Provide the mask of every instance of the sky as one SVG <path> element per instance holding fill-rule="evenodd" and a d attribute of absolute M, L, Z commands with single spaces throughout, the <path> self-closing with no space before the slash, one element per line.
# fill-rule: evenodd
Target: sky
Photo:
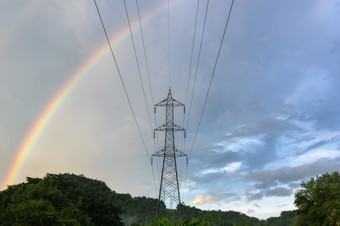
<path fill-rule="evenodd" d="M 205 27 L 203 28 L 207 0 L 200 0 L 196 33 L 195 20 L 197 0 L 169 0 L 154 0 L 138 1 L 146 53 L 145 57 L 136 4 L 133 0 L 126 1 L 138 62 L 135 57 L 123 1 L 96 0 L 111 41 L 119 69 L 141 133 L 138 129 L 115 64 L 108 50 L 108 45 L 93 1 L 1 0 L 0 6 L 0 180 L 3 190 L 8 183 L 13 184 L 24 182 L 26 177 L 42 177 L 49 173 L 73 173 L 104 181 L 112 190 L 137 196 L 158 197 L 161 161 L 156 158 L 151 166 L 150 155 L 163 147 L 164 134 L 158 133 L 153 140 L 153 129 L 164 123 L 164 109 L 158 109 L 155 117 L 152 105 L 166 98 L 170 85 L 174 99 L 186 104 L 186 116 L 181 109 L 175 111 L 175 123 L 187 129 L 186 141 L 181 134 L 176 135 L 176 146 L 189 155 L 188 167 L 183 159 L 177 160 L 182 200 L 186 205 L 208 210 L 233 210 L 263 219 L 279 215 L 281 211 L 294 209 L 294 194 L 300 187 L 300 183 L 321 174 L 340 170 L 340 31 L 340 0 L 315 0 L 259 1 L 235 0 L 215 72 L 213 70 L 230 6 L 232 1 L 210 0 Z M 58 95 L 63 94 L 46 119 L 39 127 L 38 122 Z M 199 122 L 210 79 L 214 75 L 199 128 Z M 204 30 L 200 56 L 198 61 L 200 41 Z M 32 134 L 31 144 L 23 148 Z M 194 42 L 191 67 L 190 63 L 193 38 Z M 39 128 L 34 136 L 33 128 Z M 70 84 L 68 91 L 61 92 Z M 79 79 L 71 84 L 72 78 Z M 21 152 L 22 158 L 16 161 Z"/>

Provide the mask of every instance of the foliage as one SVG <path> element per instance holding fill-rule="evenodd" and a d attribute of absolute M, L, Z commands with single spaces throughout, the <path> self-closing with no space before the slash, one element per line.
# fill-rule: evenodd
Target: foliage
<path fill-rule="evenodd" d="M 112 201 L 118 206 L 121 207 L 123 211 L 121 215 L 120 215 L 125 225 L 130 225 L 134 223 L 140 224 L 143 219 L 154 219 L 156 216 L 158 201 L 157 199 L 150 198 L 144 197 L 146 196 L 140 197 L 133 197 L 129 194 L 116 194 L 112 197 Z M 164 202 L 160 202 L 160 216 L 166 216 L 166 208 Z"/>
<path fill-rule="evenodd" d="M 1 225 L 124 225 L 142 225 L 146 226 L 177 225 L 185 226 L 200 225 L 246 226 L 250 225 L 255 226 L 259 225 L 268 226 L 276 225 L 281 226 L 285 226 L 292 225 L 297 211 L 286 211 L 282 212 L 280 217 L 272 217 L 264 221 L 251 217 L 239 212 L 215 210 L 210 211 L 202 210 L 182 204 L 175 209 L 166 209 L 164 202 L 160 202 L 160 215 L 156 218 L 157 199 L 142 197 L 133 197 L 129 194 L 120 194 L 115 192 L 108 188 L 104 182 L 87 178 L 82 175 L 78 176 L 73 174 L 48 174 L 43 178 L 27 178 L 27 182 L 16 185 L 10 186 L 5 190 L 0 192 L 0 219 Z M 305 189 L 312 187 L 322 188 L 318 194 L 310 197 L 325 197 L 325 199 L 331 198 L 332 202 L 328 202 L 324 205 L 326 209 L 330 207 L 335 206 L 332 210 L 339 216 L 339 194 L 333 191 L 340 184 L 329 186 L 314 185 L 319 179 L 303 184 Z M 297 221 L 300 225 L 304 225 L 305 216 L 302 208 L 299 208 L 299 217 Z M 324 225 L 329 225 L 333 222 L 339 221 L 338 218 L 331 215 L 325 218 L 327 223 Z M 306 203 L 302 202 L 304 196 L 296 195 L 300 198 L 295 201 L 297 206 L 306 207 Z M 323 179 L 323 184 L 334 179 Z M 300 190 L 297 194 L 308 194 Z M 313 186 L 309 184 L 313 182 Z"/>
<path fill-rule="evenodd" d="M 182 226 L 192 226 L 197 225 L 208 226 L 212 226 L 214 225 L 210 217 L 202 216 L 192 219 L 190 223 L 188 220 L 182 221 L 181 220 L 178 224 L 174 221 L 172 221 L 167 218 L 162 217 L 158 217 L 149 224 L 147 222 L 143 222 L 142 226 L 177 226 L 175 225 Z"/>
<path fill-rule="evenodd" d="M 219 215 L 217 215 L 218 221 L 219 219 L 218 224 L 214 223 L 211 217 L 203 216 L 197 217 L 192 219 L 191 221 L 187 220 L 184 221 L 180 220 L 177 224 L 177 222 L 172 220 L 172 221 L 167 218 L 162 217 L 158 217 L 149 224 L 147 221 L 143 221 L 142 226 L 191 226 L 213 226 L 215 225 L 224 226 L 224 224 L 221 219 Z M 251 225 L 249 220 L 245 219 L 244 220 L 243 225 L 242 222 L 240 222 L 232 225 L 238 226 L 242 226 L 242 225 L 246 226 L 250 226 Z"/>
<path fill-rule="evenodd" d="M 334 172 L 330 174 L 328 173 L 322 175 L 315 178 L 311 178 L 307 183 L 303 182 L 301 183 L 302 188 L 295 195 L 295 200 L 294 204 L 298 207 L 297 214 L 297 220 L 296 225 L 340 225 L 340 176 L 338 172 Z"/>
<path fill-rule="evenodd" d="M 219 210 L 217 211 L 213 210 L 207 211 L 201 210 L 194 207 L 187 206 L 182 204 L 180 208 L 181 208 L 182 216 L 183 219 L 193 219 L 198 216 L 206 216 L 210 219 L 211 219 L 214 225 L 219 225 L 232 226 L 236 224 L 237 225 L 248 225 L 246 224 L 253 225 L 260 225 L 261 223 L 259 219 L 252 217 L 250 217 L 242 213 L 234 211 L 223 211 Z"/>
<path fill-rule="evenodd" d="M 266 220 L 265 225 L 266 226 L 288 226 L 293 225 L 296 215 L 296 210 L 291 210 L 293 211 L 285 211 L 281 212 L 280 217 L 271 217 Z"/>
<path fill-rule="evenodd" d="M 47 174 L 43 179 L 35 178 L 27 178 L 27 183 L 23 183 L 16 185 L 10 186 L 5 190 L 0 193 L 0 222 L 4 225 L 122 225 L 119 215 L 120 209 L 114 206 L 110 198 L 112 193 L 108 187 L 102 182 L 85 178 L 85 177 L 68 174 Z"/>

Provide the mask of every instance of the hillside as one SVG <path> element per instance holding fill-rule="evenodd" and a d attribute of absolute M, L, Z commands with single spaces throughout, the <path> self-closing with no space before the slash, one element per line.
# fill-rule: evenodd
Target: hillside
<path fill-rule="evenodd" d="M 27 182 L 16 185 L 9 186 L 6 190 L 0 192 L 0 219 L 1 225 L 25 224 L 36 225 L 129 225 L 135 223 L 140 225 L 143 219 L 147 219 L 150 221 L 155 218 L 156 208 L 158 200 L 156 199 L 144 197 L 133 197 L 129 194 L 119 194 L 108 188 L 104 182 L 72 174 L 48 174 L 43 178 L 27 178 Z M 248 222 L 252 225 L 260 225 L 260 220 L 235 211 L 206 211 L 193 207 L 182 205 L 182 219 L 188 219 L 189 221 L 200 216 L 205 216 L 210 217 L 215 226 L 219 224 L 219 218 L 223 221 L 224 225 L 230 225 L 241 222 Z M 289 211 L 281 213 L 281 217 L 274 218 L 270 218 L 262 225 L 291 225 L 296 211 Z M 176 210 L 166 210 L 164 203 L 162 203 L 161 216 L 173 219 L 178 219 Z"/>

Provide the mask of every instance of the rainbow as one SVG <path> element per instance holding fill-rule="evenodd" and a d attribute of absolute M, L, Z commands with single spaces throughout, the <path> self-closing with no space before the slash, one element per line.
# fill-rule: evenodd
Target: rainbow
<path fill-rule="evenodd" d="M 17 176 L 21 169 L 23 164 L 37 142 L 38 139 L 51 120 L 58 110 L 63 104 L 74 88 L 102 58 L 109 53 L 110 49 L 107 43 L 105 43 L 75 71 L 61 88 L 53 97 L 33 124 L 24 138 L 17 151 L 13 161 L 9 169 L 1 189 L 6 189 L 7 185 L 13 184 Z M 167 10 L 168 5 L 168 1 L 163 1 L 163 2 L 147 13 L 141 19 L 141 23 L 144 24 L 155 18 L 165 10 Z M 125 27 L 110 39 L 112 48 L 115 48 L 130 35 L 129 27 Z M 131 24 L 131 29 L 134 33 L 139 27 L 139 19 Z M 172 7 L 181 1 L 179 0 L 171 0 L 169 6 Z"/>

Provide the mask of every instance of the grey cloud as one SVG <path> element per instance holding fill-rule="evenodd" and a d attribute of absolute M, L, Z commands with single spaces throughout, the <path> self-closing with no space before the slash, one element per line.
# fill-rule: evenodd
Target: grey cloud
<path fill-rule="evenodd" d="M 242 197 L 238 196 L 236 196 L 231 199 L 228 200 L 230 201 L 238 201 L 242 200 Z"/>
<path fill-rule="evenodd" d="M 277 147 L 278 135 L 273 134 L 269 134 L 267 135 L 263 135 L 261 138 L 261 144 L 258 144 L 254 145 L 250 151 L 245 151 L 243 157 L 244 161 L 242 162 L 244 163 L 247 170 L 254 170 L 262 167 L 267 163 L 272 161 L 278 158 L 277 155 Z"/>
<path fill-rule="evenodd" d="M 292 190 L 290 190 L 284 187 L 278 187 L 276 188 L 270 189 L 266 189 L 260 190 L 260 192 L 253 193 L 249 192 L 246 192 L 246 197 L 247 201 L 261 200 L 262 199 L 265 197 L 282 197 L 289 196 L 292 194 Z"/>
<path fill-rule="evenodd" d="M 298 188 L 301 186 L 301 183 L 290 183 L 288 186 L 293 189 Z"/>
<path fill-rule="evenodd" d="M 261 200 L 263 198 L 264 194 L 262 193 L 257 193 L 253 194 L 246 194 L 247 198 L 246 197 L 247 201 Z"/>
<path fill-rule="evenodd" d="M 290 196 L 292 194 L 292 190 L 286 189 L 288 188 L 281 187 L 277 187 L 277 188 L 265 190 L 264 192 L 266 197 L 277 196 L 277 197 Z"/>
<path fill-rule="evenodd" d="M 232 151 L 217 152 L 212 148 L 211 150 L 209 147 L 201 150 L 197 150 L 197 152 L 193 156 L 192 160 L 194 160 L 197 167 L 201 169 L 218 168 L 223 167 L 228 164 L 234 162 L 240 161 L 242 158 L 240 154 Z"/>
<path fill-rule="evenodd" d="M 264 189 L 270 187 L 274 187 L 278 185 L 278 182 L 276 181 L 271 181 L 273 180 L 263 183 L 257 183 L 253 185 L 254 188 L 259 189 Z"/>
<path fill-rule="evenodd" d="M 277 170 L 267 170 L 261 171 L 254 173 L 249 174 L 244 176 L 245 179 L 247 179 L 265 184 L 271 185 L 275 182 L 286 183 L 292 182 L 300 180 L 326 172 L 338 170 L 340 169 L 340 158 L 332 159 L 322 158 L 315 162 L 308 164 L 301 165 L 296 167 L 287 167 L 281 168 Z"/>
<path fill-rule="evenodd" d="M 252 205 L 258 208 L 261 208 L 261 206 L 257 204 L 254 204 Z"/>
<path fill-rule="evenodd" d="M 250 214 L 255 213 L 255 210 L 249 209 L 248 208 L 247 214 Z"/>
<path fill-rule="evenodd" d="M 242 118 L 239 124 L 245 124 L 228 132 L 231 134 L 218 138 L 221 140 L 226 140 L 236 138 L 241 138 L 246 137 L 257 136 L 263 134 L 278 133 L 282 133 L 292 131 L 300 130 L 302 129 L 286 120 L 281 120 L 271 117 L 267 117 L 261 116 L 255 117 L 253 116 L 249 118 L 249 116 L 244 117 L 239 115 L 238 117 Z M 225 118 L 226 124 L 228 124 L 228 118 Z"/>
<path fill-rule="evenodd" d="M 334 136 L 329 139 L 325 139 L 315 143 L 309 146 L 301 153 L 300 154 L 308 152 L 308 151 L 322 147 L 326 145 L 334 143 L 339 140 L 339 136 Z"/>

